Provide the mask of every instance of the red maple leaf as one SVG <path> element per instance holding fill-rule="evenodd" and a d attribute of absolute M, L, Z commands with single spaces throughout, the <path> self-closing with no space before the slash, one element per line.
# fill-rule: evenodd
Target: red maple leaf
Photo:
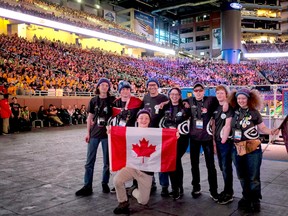
<path fill-rule="evenodd" d="M 142 162 L 143 164 L 144 162 L 144 157 L 150 157 L 152 153 L 154 153 L 156 150 L 156 145 L 152 145 L 152 144 L 148 146 L 149 141 L 146 141 L 144 137 L 142 140 L 139 140 L 140 144 L 141 145 L 136 144 L 132 144 L 132 150 L 136 153 L 138 157 L 143 157 Z"/>

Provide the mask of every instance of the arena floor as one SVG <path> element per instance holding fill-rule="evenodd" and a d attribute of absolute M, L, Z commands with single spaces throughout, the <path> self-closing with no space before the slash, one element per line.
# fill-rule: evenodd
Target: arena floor
<path fill-rule="evenodd" d="M 117 200 L 115 194 L 103 194 L 100 183 L 102 156 L 101 150 L 99 148 L 94 180 L 94 194 L 89 197 L 75 197 L 74 192 L 82 187 L 85 160 L 86 156 L 86 145 L 84 141 L 86 130 L 84 125 L 68 127 L 35 129 L 31 132 L 0 136 L 0 215 L 35 215 L 88 216 L 113 215 L 113 210 L 117 205 Z M 194 216 L 226 216 L 231 215 L 235 216 L 247 214 L 237 210 L 237 203 L 241 197 L 241 187 L 235 175 L 234 180 L 235 199 L 231 204 L 225 205 L 216 204 L 209 196 L 209 192 L 206 169 L 203 156 L 201 160 L 201 175 L 202 195 L 197 199 L 191 198 L 191 177 L 189 156 L 187 153 L 183 158 L 184 169 L 185 173 L 183 198 L 175 201 L 170 198 L 161 198 L 160 193 L 160 187 L 158 183 L 158 191 L 152 195 L 148 206 L 144 207 L 139 205 L 132 199 L 130 203 L 131 215 L 155 215 L 160 216 L 165 215 Z M 262 212 L 256 215 L 271 216 L 281 216 L 288 215 L 288 156 L 284 146 L 270 145 L 264 153 L 261 175 L 262 183 Z M 223 189 L 222 177 L 216 161 L 218 174 L 219 192 Z"/>

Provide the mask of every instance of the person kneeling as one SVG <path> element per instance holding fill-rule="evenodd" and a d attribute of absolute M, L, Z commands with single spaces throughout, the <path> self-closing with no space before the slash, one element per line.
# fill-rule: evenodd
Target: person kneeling
<path fill-rule="evenodd" d="M 153 172 L 147 172 L 128 167 L 124 167 L 118 172 L 114 178 L 114 184 L 116 191 L 117 198 L 119 205 L 113 210 L 114 214 L 129 214 L 129 204 L 128 197 L 126 193 L 125 184 L 126 182 L 134 179 L 137 180 L 138 184 L 137 186 L 134 186 L 129 189 L 129 195 L 133 197 L 137 200 L 139 204 L 145 205 L 148 203 L 150 196 L 150 190 L 152 183 Z M 140 110 L 137 115 L 137 119 L 138 127 L 147 128 L 151 120 L 150 112 L 146 110 Z"/>

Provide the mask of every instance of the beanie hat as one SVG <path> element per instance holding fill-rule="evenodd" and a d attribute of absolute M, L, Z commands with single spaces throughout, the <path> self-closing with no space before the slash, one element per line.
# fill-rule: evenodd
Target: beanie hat
<path fill-rule="evenodd" d="M 195 82 L 193 86 L 193 90 L 194 89 L 198 86 L 199 86 L 204 89 L 205 87 L 203 83 L 201 82 Z"/>
<path fill-rule="evenodd" d="M 137 118 L 142 114 L 147 114 L 149 117 L 151 121 L 151 114 L 149 110 L 145 109 L 140 109 L 142 110 L 139 110 L 137 114 Z"/>
<path fill-rule="evenodd" d="M 120 93 L 123 88 L 129 88 L 131 91 L 131 86 L 129 82 L 122 80 L 121 80 L 118 85 L 118 92 Z"/>
<path fill-rule="evenodd" d="M 239 90 L 236 92 L 236 97 L 238 97 L 238 95 L 242 94 L 246 96 L 248 99 L 250 96 L 250 90 L 246 88 L 243 88 Z"/>
<path fill-rule="evenodd" d="M 160 87 L 160 85 L 157 79 L 155 78 L 149 78 L 147 82 L 146 83 L 146 88 L 148 88 L 148 84 L 151 82 L 155 82 L 157 85 L 159 89 Z"/>
<path fill-rule="evenodd" d="M 110 81 L 106 78 L 100 78 L 96 86 L 97 90 L 99 86 L 99 85 L 104 82 L 106 82 L 107 83 L 109 87 L 108 92 L 110 89 Z"/>
<path fill-rule="evenodd" d="M 177 87 L 175 87 L 171 88 L 168 92 L 168 97 L 169 97 L 172 90 L 177 90 L 177 91 L 181 97 L 182 95 L 182 94 L 181 90 Z"/>

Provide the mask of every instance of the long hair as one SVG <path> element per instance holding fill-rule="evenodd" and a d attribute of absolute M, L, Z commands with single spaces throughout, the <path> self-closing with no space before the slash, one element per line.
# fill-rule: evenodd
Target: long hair
<path fill-rule="evenodd" d="M 247 103 L 249 109 L 253 110 L 261 110 L 261 109 L 263 106 L 263 99 L 260 94 L 258 90 L 254 89 L 250 91 Z M 237 91 L 235 90 L 233 90 L 229 95 L 227 101 L 228 99 L 228 103 L 235 109 L 239 108 L 240 107 L 237 102 L 237 98 L 236 95 Z"/>
<path fill-rule="evenodd" d="M 99 96 L 100 95 L 100 91 L 98 87 L 95 91 L 95 95 Z M 110 97 L 111 95 L 110 91 L 107 92 L 107 97 Z"/>

